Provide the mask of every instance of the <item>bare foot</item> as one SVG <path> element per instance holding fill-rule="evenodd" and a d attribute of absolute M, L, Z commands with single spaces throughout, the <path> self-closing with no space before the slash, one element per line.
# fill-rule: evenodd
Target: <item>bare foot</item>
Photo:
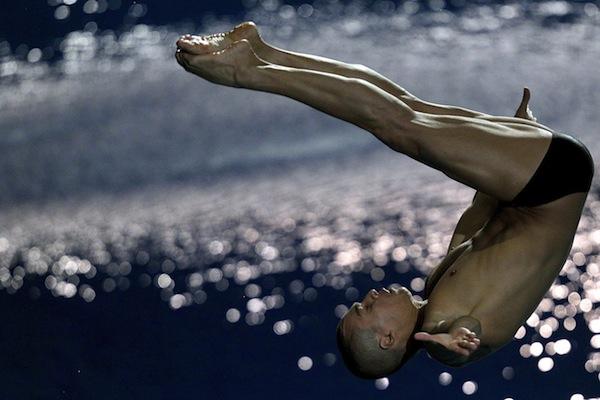
<path fill-rule="evenodd" d="M 255 50 L 263 45 L 255 23 L 251 21 L 246 21 L 234 27 L 231 31 L 223 33 L 219 33 L 205 36 L 193 35 L 188 34 L 181 37 L 176 43 L 179 49 L 192 54 L 202 54 L 213 53 L 228 48 L 234 43 L 246 39 Z"/>
<path fill-rule="evenodd" d="M 178 49 L 175 56 L 179 64 L 187 71 L 214 83 L 234 87 L 243 87 L 241 76 L 254 67 L 267 64 L 255 54 L 248 40 L 244 39 L 233 43 L 228 47 L 219 51 L 215 52 L 200 54 L 195 54 Z"/>

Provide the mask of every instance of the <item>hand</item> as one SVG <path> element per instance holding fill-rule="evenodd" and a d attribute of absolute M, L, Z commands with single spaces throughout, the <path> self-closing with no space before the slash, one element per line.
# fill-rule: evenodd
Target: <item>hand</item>
<path fill-rule="evenodd" d="M 466 328 L 462 327 L 451 333 L 430 334 L 425 332 L 419 332 L 414 335 L 415 340 L 438 343 L 452 351 L 465 356 L 470 356 L 473 352 L 479 348 L 480 342 L 475 333 Z"/>
<path fill-rule="evenodd" d="M 525 86 L 523 94 L 522 100 L 516 112 L 515 117 L 520 118 L 527 119 L 535 122 L 537 119 L 533 115 L 530 109 L 528 104 L 530 99 L 531 94 L 529 89 Z"/>

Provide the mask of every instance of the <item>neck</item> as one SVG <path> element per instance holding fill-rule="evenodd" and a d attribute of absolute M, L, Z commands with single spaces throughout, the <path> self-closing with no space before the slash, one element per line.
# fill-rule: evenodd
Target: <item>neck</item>
<path fill-rule="evenodd" d="M 421 330 L 424 319 L 425 314 L 425 310 L 427 302 L 426 301 L 417 309 L 417 319 L 414 326 L 413 330 L 407 340 L 406 345 L 406 351 L 401 361 L 400 366 L 404 364 L 416 353 L 423 347 L 423 342 L 414 339 L 414 334 Z"/>
<path fill-rule="evenodd" d="M 413 331 L 412 331 L 408 340 L 407 345 L 410 345 L 412 347 L 421 348 L 423 343 L 414 339 L 414 334 L 422 330 L 422 326 L 424 319 L 425 315 L 425 311 L 427 307 L 427 300 L 425 300 L 420 306 L 417 311 L 417 319 L 414 326 Z"/>
<path fill-rule="evenodd" d="M 425 300 L 418 309 L 417 312 L 417 320 L 414 327 L 413 332 L 410 334 L 412 335 L 421 330 L 425 315 L 425 311 L 427 307 L 427 301 Z"/>

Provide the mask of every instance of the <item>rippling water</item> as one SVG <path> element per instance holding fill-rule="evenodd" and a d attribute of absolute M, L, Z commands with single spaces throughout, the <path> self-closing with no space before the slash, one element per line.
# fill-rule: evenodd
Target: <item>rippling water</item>
<path fill-rule="evenodd" d="M 293 398 L 356 395 L 378 395 L 441 398 L 560 398 L 596 396 L 600 374 L 600 266 L 599 189 L 594 181 L 570 256 L 550 291 L 510 344 L 489 358 L 464 369 L 450 370 L 421 354 L 396 375 L 370 384 L 352 379 L 338 360 L 333 329 L 348 305 L 372 287 L 399 283 L 422 295 L 425 275 L 442 259 L 459 216 L 472 197 L 473 190 L 382 146 L 360 130 L 284 98 L 261 93 L 213 86 L 182 72 L 173 59 L 173 43 L 179 32 L 172 28 L 139 25 L 119 36 L 105 32 L 74 32 L 62 40 L 63 59 L 53 64 L 5 57 L 0 64 L 0 141 L 6 153 L 0 161 L 3 208 L 0 235 L 0 288 L 12 296 L 2 296 L 4 372 L 11 382 L 5 389 L 14 398 L 99 398 L 180 397 L 193 392 L 213 398 L 262 398 L 278 394 Z M 249 8 L 247 18 L 257 21 L 266 40 L 283 47 L 372 66 L 426 100 L 462 105 L 493 114 L 513 115 L 524 84 L 533 89 L 532 109 L 541 122 L 580 138 L 598 159 L 598 8 L 593 3 L 570 5 L 564 2 L 479 6 L 452 13 L 439 6 L 429 13 L 380 1 L 390 14 L 338 5 L 290 7 L 267 2 Z M 227 29 L 235 22 L 210 19 L 196 29 L 205 33 Z"/>

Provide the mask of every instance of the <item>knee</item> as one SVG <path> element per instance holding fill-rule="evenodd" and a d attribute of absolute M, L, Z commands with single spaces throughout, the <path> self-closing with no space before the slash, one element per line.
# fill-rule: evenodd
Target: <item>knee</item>
<path fill-rule="evenodd" d="M 410 126 L 401 125 L 389 125 L 381 126 L 376 136 L 385 143 L 388 147 L 397 152 L 402 153 L 416 160 L 420 160 L 421 156 L 421 149 L 418 141 L 415 137 L 415 132 L 410 130 Z"/>
<path fill-rule="evenodd" d="M 363 79 L 370 81 L 380 81 L 380 74 L 371 68 L 363 64 L 350 64 L 350 68 L 354 71 L 355 75 Z"/>
<path fill-rule="evenodd" d="M 418 117 L 413 115 L 407 115 L 398 118 L 394 118 L 391 124 L 386 127 L 385 131 L 389 138 L 389 142 L 393 144 L 389 146 L 394 150 L 400 152 L 416 160 L 421 160 L 423 155 L 422 140 L 420 140 L 424 134 L 422 125 L 418 119 Z"/>

